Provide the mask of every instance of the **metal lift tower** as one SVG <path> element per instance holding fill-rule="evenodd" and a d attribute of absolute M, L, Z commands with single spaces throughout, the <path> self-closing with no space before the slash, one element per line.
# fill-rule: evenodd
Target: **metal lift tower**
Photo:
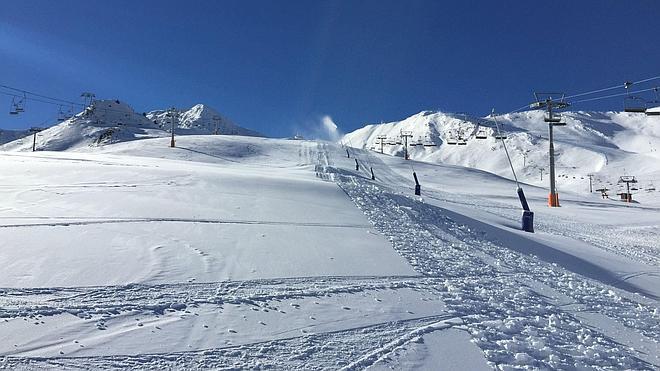
<path fill-rule="evenodd" d="M 380 135 L 376 137 L 379 142 L 380 146 L 380 152 L 382 155 L 383 151 L 383 148 L 385 141 L 387 138 L 387 136 L 385 135 Z"/>
<path fill-rule="evenodd" d="M 404 159 L 407 160 L 409 159 L 408 150 L 408 138 L 412 138 L 413 136 L 412 131 L 407 131 L 401 130 L 400 135 L 400 136 L 403 140 L 404 154 Z"/>
<path fill-rule="evenodd" d="M 564 101 L 564 93 L 534 93 L 536 101 L 530 105 L 530 108 L 535 109 L 546 109 L 546 114 L 543 121 L 548 123 L 549 131 L 549 167 L 550 189 L 548 204 L 551 207 L 559 207 L 559 199 L 556 191 L 555 178 L 554 150 L 553 137 L 553 126 L 564 126 L 567 124 L 561 121 L 561 115 L 553 111 L 555 109 L 564 109 L 571 105 Z M 553 99 L 553 97 L 561 97 L 558 99 Z"/>
<path fill-rule="evenodd" d="M 177 117 L 178 113 L 176 109 L 177 108 L 171 107 L 168 113 L 169 118 L 170 116 L 171 128 L 171 138 L 170 147 L 175 147 L 175 142 L 174 135 L 176 124 Z"/>

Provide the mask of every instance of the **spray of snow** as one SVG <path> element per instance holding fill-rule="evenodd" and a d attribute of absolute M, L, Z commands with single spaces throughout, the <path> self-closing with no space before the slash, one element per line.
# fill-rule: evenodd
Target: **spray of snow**
<path fill-rule="evenodd" d="M 292 129 L 295 133 L 309 139 L 315 139 L 326 140 L 336 142 L 342 138 L 344 134 L 338 127 L 330 115 L 324 115 L 313 119 L 307 120 L 301 125 L 295 125 Z"/>
<path fill-rule="evenodd" d="M 337 126 L 333 120 L 329 115 L 324 115 L 321 119 L 321 124 L 322 128 L 327 136 L 331 141 L 338 141 L 342 135 L 339 130 Z"/>

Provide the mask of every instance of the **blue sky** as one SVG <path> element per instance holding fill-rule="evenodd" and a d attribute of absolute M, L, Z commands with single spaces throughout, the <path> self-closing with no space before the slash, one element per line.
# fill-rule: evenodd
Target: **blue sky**
<path fill-rule="evenodd" d="M 172 106 L 185 107 L 205 102 L 241 125 L 275 136 L 284 136 L 319 122 L 322 115 L 330 115 L 344 132 L 375 122 L 401 119 L 427 108 L 484 115 L 493 108 L 501 112 L 511 110 L 531 101 L 534 90 L 561 91 L 571 94 L 660 75 L 660 2 L 656 1 L 445 1 L 164 1 L 40 1 L 3 1 L 0 17 L 0 84 L 76 101 L 82 91 L 94 91 L 98 97 L 123 99 L 140 112 Z M 28 101 L 27 112 L 19 118 L 0 112 L 0 128 L 21 128 L 55 119 L 58 107 Z M 575 109 L 621 110 L 620 98 L 583 104 Z M 0 106 L 9 109 L 11 97 L 0 96 Z"/>

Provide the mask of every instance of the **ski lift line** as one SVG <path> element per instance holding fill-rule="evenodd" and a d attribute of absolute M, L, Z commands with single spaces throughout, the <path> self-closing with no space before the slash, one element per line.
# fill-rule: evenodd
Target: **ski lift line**
<path fill-rule="evenodd" d="M 502 136 L 499 128 L 499 124 L 496 117 L 495 113 L 495 109 L 493 107 L 492 111 L 492 115 L 498 132 L 498 136 L 500 136 L 506 155 L 512 171 L 516 185 L 518 189 L 520 188 L 516 173 L 515 172 L 511 159 L 509 155 L 507 147 L 503 137 Z"/>
<path fill-rule="evenodd" d="M 610 90 L 618 89 L 622 87 L 622 86 L 623 85 L 619 84 L 618 85 L 606 88 L 599 89 L 587 92 L 571 95 L 564 98 L 566 99 L 573 98 L 581 96 L 593 94 Z M 654 76 L 656 77 L 652 77 L 637 81 L 631 82 L 630 86 L 631 85 L 639 84 L 655 80 L 660 79 L 660 76 Z"/>
<path fill-rule="evenodd" d="M 60 105 L 65 104 L 69 106 L 75 106 L 83 108 L 88 107 L 84 104 L 70 101 L 62 99 L 55 98 L 23 90 L 0 84 L 0 88 L 9 89 L 16 92 L 13 93 L 0 90 L 0 94 L 3 94 L 9 96 L 17 96 L 18 93 L 22 93 L 26 95 L 26 99 L 42 103 L 60 106 Z M 96 110 L 107 112 L 126 113 L 125 111 L 112 109 L 108 108 L 99 107 L 95 107 Z M 51 101 L 40 99 L 33 97 L 38 97 L 48 99 Z"/>
<path fill-rule="evenodd" d="M 55 106 L 61 106 L 65 103 L 59 103 L 51 101 L 48 101 L 37 98 L 27 97 L 28 100 L 38 102 Z M 100 107 L 95 107 L 95 110 L 106 112 L 112 112 L 124 114 L 126 113 L 125 111 L 108 108 Z M 16 93 L 12 93 L 0 91 L 0 95 L 1 94 L 14 97 L 17 96 Z M 71 106 L 79 106 L 85 108 L 84 104 L 77 103 L 73 104 L 65 104 Z"/>
<path fill-rule="evenodd" d="M 585 92 L 571 95 L 564 97 L 564 99 L 568 99 L 597 93 L 616 89 L 620 89 L 623 85 L 619 84 L 618 85 L 600 89 Z M 603 97 L 599 97 L 586 99 L 570 102 L 572 104 L 598 100 L 602 99 L 606 99 L 614 97 L 626 95 L 626 93 L 621 94 L 610 95 Z M 631 85 L 639 84 L 660 79 L 660 75 L 632 82 L 631 81 Z M 519 108 L 503 114 L 506 115 L 518 112 L 525 109 L 529 109 L 529 103 Z M 628 92 L 628 94 L 633 94 L 650 91 L 656 88 L 650 88 L 632 92 Z"/>
<path fill-rule="evenodd" d="M 11 87 L 6 85 L 0 84 L 0 87 L 28 95 L 30 95 L 55 101 L 62 103 L 80 105 L 82 104 L 78 103 L 77 103 L 66 100 L 51 97 L 36 93 L 28 91 L 21 89 Z"/>
<path fill-rule="evenodd" d="M 36 98 L 26 97 L 27 100 L 43 103 L 60 106 L 63 105 L 65 104 L 63 103 L 58 103 L 50 101 L 48 101 Z M 12 93 L 8 92 L 0 91 L 0 95 L 1 94 L 9 96 L 17 96 L 16 93 Z"/>
<path fill-rule="evenodd" d="M 591 98 L 584 99 L 572 102 L 570 103 L 573 104 L 585 102 L 612 98 L 624 96 L 631 94 L 634 94 L 646 92 L 656 89 L 655 87 L 651 88 L 645 89 L 635 91 L 608 95 L 599 97 Z"/>

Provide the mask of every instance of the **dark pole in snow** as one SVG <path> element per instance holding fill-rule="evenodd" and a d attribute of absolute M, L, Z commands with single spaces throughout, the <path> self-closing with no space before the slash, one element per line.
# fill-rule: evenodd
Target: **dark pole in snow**
<path fill-rule="evenodd" d="M 593 174 L 589 174 L 587 175 L 589 178 L 589 185 L 590 193 L 594 192 L 593 191 L 592 184 L 592 180 L 594 175 Z"/>
<path fill-rule="evenodd" d="M 374 180 L 375 180 L 375 176 L 373 171 L 373 167 L 370 167 L 371 175 L 371 179 Z"/>
<path fill-rule="evenodd" d="M 171 138 L 170 147 L 174 148 L 175 146 L 175 142 L 174 135 L 176 123 L 176 110 L 175 108 L 171 108 L 170 110 L 171 120 Z"/>
<path fill-rule="evenodd" d="M 355 170 L 358 171 L 359 171 L 359 164 L 357 159 L 353 159 L 355 160 Z"/>
<path fill-rule="evenodd" d="M 413 176 L 416 184 L 415 187 L 415 195 L 420 196 L 421 194 L 421 187 L 418 181 L 418 179 L 416 174 L 413 170 Z"/>
<path fill-rule="evenodd" d="M 43 130 L 42 128 L 34 127 L 32 127 L 29 131 L 33 133 L 33 141 L 32 150 L 33 152 L 36 151 L 36 139 L 37 133 Z"/>
<path fill-rule="evenodd" d="M 216 115 L 214 115 L 212 119 L 214 122 L 214 135 L 218 135 L 219 134 L 218 129 L 219 125 L 220 117 Z"/>
<path fill-rule="evenodd" d="M 348 149 L 346 149 L 347 157 L 348 158 L 350 158 L 350 154 Z"/>
<path fill-rule="evenodd" d="M 534 213 L 530 209 L 525 196 L 522 188 L 519 187 L 517 190 L 517 193 L 523 209 L 522 224 L 522 230 L 527 232 L 534 233 L 533 222 L 534 217 Z"/>

